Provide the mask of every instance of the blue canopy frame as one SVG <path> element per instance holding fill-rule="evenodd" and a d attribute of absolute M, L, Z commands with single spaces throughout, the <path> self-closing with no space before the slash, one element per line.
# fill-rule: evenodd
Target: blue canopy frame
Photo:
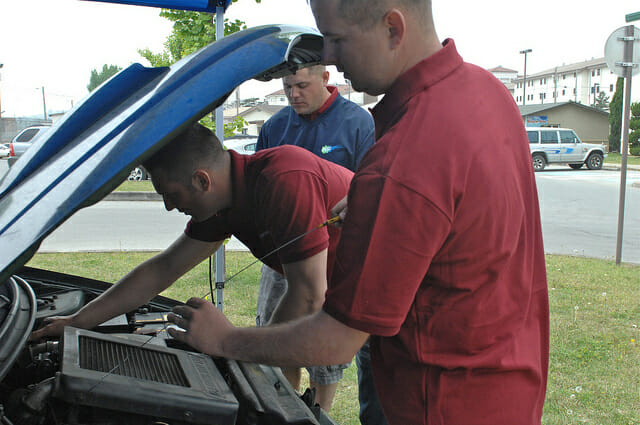
<path fill-rule="evenodd" d="M 102 2 L 126 4 L 142 6 L 157 7 L 169 9 L 174 9 L 195 11 L 204 12 L 215 13 L 220 6 L 225 10 L 228 8 L 232 0 L 86 0 L 89 1 L 98 1 Z"/>

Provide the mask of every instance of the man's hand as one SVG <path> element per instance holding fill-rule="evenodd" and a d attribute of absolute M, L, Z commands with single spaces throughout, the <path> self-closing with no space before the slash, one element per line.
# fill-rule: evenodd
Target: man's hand
<path fill-rule="evenodd" d="M 187 305 L 174 307 L 168 316 L 168 320 L 183 330 L 169 328 L 168 331 L 171 336 L 177 340 L 185 343 L 203 353 L 214 356 L 222 356 L 222 344 L 225 338 L 234 328 L 234 327 L 218 309 L 211 303 L 199 298 L 192 298 L 187 301 Z"/>
<path fill-rule="evenodd" d="M 73 319 L 75 318 L 72 316 L 57 316 L 44 319 L 45 326 L 31 333 L 28 341 L 37 341 L 49 336 L 58 336 L 62 335 L 65 326 L 74 326 Z"/>
<path fill-rule="evenodd" d="M 332 218 L 333 216 L 340 215 L 340 220 L 333 225 L 337 227 L 341 227 L 346 217 L 347 213 L 347 196 L 346 196 L 341 200 L 332 208 L 331 213 Z"/>

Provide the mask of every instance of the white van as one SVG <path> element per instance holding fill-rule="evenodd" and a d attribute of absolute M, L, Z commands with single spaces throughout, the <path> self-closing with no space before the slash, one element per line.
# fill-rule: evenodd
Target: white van
<path fill-rule="evenodd" d="M 539 171 L 543 170 L 547 164 L 556 163 L 562 163 L 567 164 L 574 169 L 580 169 L 585 163 L 590 170 L 598 170 L 602 168 L 604 158 L 606 157 L 606 150 L 603 144 L 591 144 L 583 143 L 572 129 L 562 128 L 528 127 L 526 129 L 528 135 L 534 170 Z"/>

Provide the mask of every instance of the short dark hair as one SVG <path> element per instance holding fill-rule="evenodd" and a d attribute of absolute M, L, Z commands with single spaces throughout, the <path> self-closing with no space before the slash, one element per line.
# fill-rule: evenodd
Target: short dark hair
<path fill-rule="evenodd" d="M 152 176 L 156 173 L 162 173 L 171 181 L 189 185 L 193 172 L 198 168 L 213 168 L 221 162 L 225 151 L 217 136 L 207 128 L 198 123 L 194 123 L 179 134 L 144 162 L 143 165 Z"/>
<path fill-rule="evenodd" d="M 338 9 L 340 13 L 348 22 L 353 23 L 362 28 L 371 28 L 378 20 L 382 18 L 389 8 L 396 6 L 403 6 L 407 9 L 413 12 L 414 16 L 421 16 L 426 24 L 431 18 L 431 0 L 339 0 Z"/>

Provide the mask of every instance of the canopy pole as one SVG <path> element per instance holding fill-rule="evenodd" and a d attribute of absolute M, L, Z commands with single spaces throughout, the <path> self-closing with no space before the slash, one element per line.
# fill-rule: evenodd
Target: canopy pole
<path fill-rule="evenodd" d="M 225 244 L 222 244 L 216 253 L 215 259 L 216 273 L 216 305 L 219 310 L 223 312 L 223 293 L 225 278 Z M 224 38 L 224 2 L 218 1 L 218 5 L 216 9 L 216 42 Z M 223 114 L 224 108 L 221 104 L 216 110 L 216 135 L 222 144 L 224 140 L 224 116 Z"/>

